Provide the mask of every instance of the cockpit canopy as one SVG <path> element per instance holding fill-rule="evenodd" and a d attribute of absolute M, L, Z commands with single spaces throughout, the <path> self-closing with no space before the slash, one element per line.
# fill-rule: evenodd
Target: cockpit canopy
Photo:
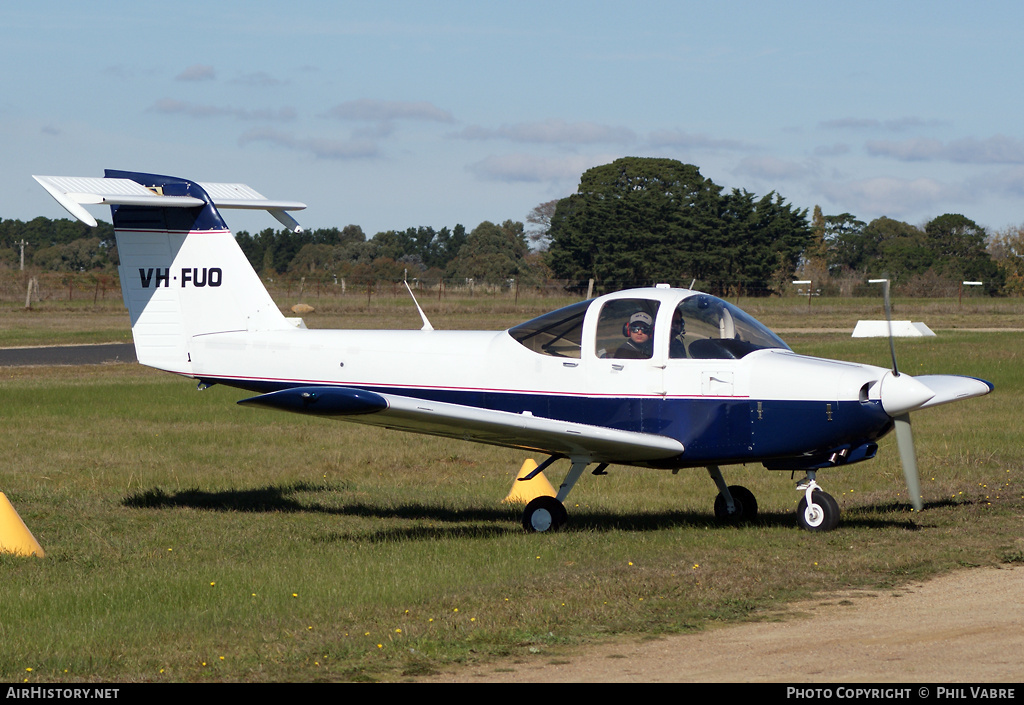
<path fill-rule="evenodd" d="M 584 301 L 561 308 L 513 327 L 508 332 L 518 342 L 534 352 L 557 357 L 581 358 L 584 351 L 598 358 L 738 359 L 756 350 L 771 348 L 790 350 L 788 346 L 768 328 L 734 305 L 710 295 L 695 293 L 667 300 L 665 296 L 646 296 L 638 290 L 635 296 L 613 296 Z M 671 315 L 662 310 L 666 304 L 671 308 Z"/>
<path fill-rule="evenodd" d="M 593 300 L 586 300 L 542 315 L 511 328 L 508 332 L 516 340 L 529 349 L 539 353 L 558 357 L 581 358 L 581 352 L 584 318 Z"/>

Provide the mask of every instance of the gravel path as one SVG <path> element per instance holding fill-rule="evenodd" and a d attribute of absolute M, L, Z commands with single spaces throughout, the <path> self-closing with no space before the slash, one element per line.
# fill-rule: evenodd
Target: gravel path
<path fill-rule="evenodd" d="M 651 641 L 619 640 L 583 649 L 569 656 L 544 656 L 466 668 L 421 680 L 435 682 L 534 683 L 542 682 L 607 683 L 707 682 L 808 683 L 897 682 L 902 683 L 1024 683 L 1024 566 L 963 570 L 922 583 L 891 591 L 851 591 L 825 600 L 788 605 L 779 615 L 781 620 L 723 627 L 699 633 L 662 638 Z"/>

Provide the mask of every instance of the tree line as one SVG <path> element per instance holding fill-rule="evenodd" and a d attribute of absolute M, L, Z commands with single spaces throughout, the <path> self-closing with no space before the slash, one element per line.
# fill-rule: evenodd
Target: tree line
<path fill-rule="evenodd" d="M 412 227 L 402 231 L 388 230 L 368 239 L 358 225 L 299 231 L 266 229 L 254 234 L 239 230 L 235 237 L 253 267 L 264 277 L 292 276 L 333 281 L 344 280 L 359 285 L 383 281 L 417 280 L 431 285 L 443 280 L 503 284 L 513 279 L 530 285 L 551 277 L 541 254 L 531 250 L 522 222 L 508 221 L 498 224 L 485 221 L 469 232 L 459 223 L 452 228 Z M 0 266 L 15 270 L 23 265 L 43 271 L 68 272 L 116 271 L 118 261 L 113 226 L 100 220 L 97 229 L 69 219 L 51 220 L 41 216 L 28 222 L 0 219 Z"/>
<path fill-rule="evenodd" d="M 1007 275 L 1015 264 L 1008 261 L 1005 252 L 997 252 L 995 246 L 1002 234 L 990 235 L 972 220 L 960 214 L 945 214 L 928 221 L 922 228 L 884 217 L 866 223 L 847 213 L 825 217 L 816 206 L 811 222 L 812 240 L 805 255 L 803 270 L 805 277 L 840 289 L 842 294 L 871 278 L 888 278 L 907 293 L 928 296 L 948 295 L 965 281 L 980 282 L 987 294 L 1012 293 L 1006 289 Z"/>
<path fill-rule="evenodd" d="M 817 205 L 810 217 L 775 192 L 759 197 L 744 189 L 725 190 L 700 174 L 698 167 L 666 159 L 624 158 L 584 173 L 577 193 L 547 205 L 550 216 L 548 261 L 556 276 L 578 280 L 689 283 L 695 279 L 705 291 L 754 295 L 792 291 L 791 281 L 811 279 L 813 287 L 838 295 L 877 292 L 866 284 L 869 279 L 888 278 L 903 295 L 944 296 L 956 291 L 963 281 L 981 281 L 986 294 L 1024 294 L 1024 257 L 1024 239 L 1020 228 L 992 234 L 961 214 L 942 214 L 920 227 L 885 217 L 866 223 L 847 213 L 825 216 Z"/>
<path fill-rule="evenodd" d="M 793 278 L 811 279 L 815 287 L 837 294 L 858 294 L 869 278 L 888 278 L 905 294 L 944 296 L 963 280 L 982 281 L 987 294 L 1024 294 L 1024 226 L 992 234 L 961 214 L 943 214 L 920 227 L 884 217 L 865 223 L 851 214 L 825 215 L 817 205 L 810 216 L 773 191 L 761 197 L 744 189 L 726 190 L 700 174 L 699 167 L 668 159 L 630 157 L 585 171 L 575 194 L 536 206 L 523 221 L 482 222 L 470 232 L 461 224 L 437 230 L 423 226 L 380 232 L 369 239 L 358 225 L 298 232 L 268 229 L 252 234 L 242 230 L 235 236 L 251 264 L 265 277 L 289 276 L 360 284 L 407 279 L 430 285 L 443 281 L 534 285 L 553 278 L 567 281 L 570 288 L 607 290 L 663 282 L 724 294 L 760 295 L 791 292 Z M 118 261 L 112 226 L 102 221 L 97 229 L 68 219 L 52 220 L 41 217 L 27 222 L 0 219 L 0 267 L 66 272 L 113 271 Z"/>
<path fill-rule="evenodd" d="M 768 294 L 795 271 L 812 237 L 805 210 L 797 210 L 774 192 L 759 198 L 749 191 L 734 189 L 729 193 L 700 174 L 698 167 L 669 159 L 625 158 L 584 172 L 577 193 L 558 201 L 550 220 L 548 259 L 556 277 L 599 282 L 628 281 L 651 284 L 659 282 L 688 284 L 695 280 L 716 294 L 739 284 L 746 294 Z"/>

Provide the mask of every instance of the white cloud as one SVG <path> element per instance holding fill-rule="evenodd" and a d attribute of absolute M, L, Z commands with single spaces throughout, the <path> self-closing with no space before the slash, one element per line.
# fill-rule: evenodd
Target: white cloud
<path fill-rule="evenodd" d="M 885 120 L 869 118 L 846 118 L 823 121 L 819 123 L 820 127 L 827 129 L 858 130 L 884 130 L 894 132 L 900 132 L 912 129 L 941 125 L 941 121 L 931 120 L 911 116 L 901 118 Z"/>
<path fill-rule="evenodd" d="M 1012 167 L 1005 169 L 986 173 L 971 179 L 970 184 L 978 193 L 989 194 L 997 196 L 1008 196 L 1014 199 L 1024 198 L 1024 167 Z"/>
<path fill-rule="evenodd" d="M 756 178 L 772 180 L 785 179 L 798 179 L 812 175 L 816 172 L 815 166 L 805 162 L 790 161 L 768 156 L 761 157 L 747 157 L 742 159 L 735 170 L 735 174 L 751 176 Z"/>
<path fill-rule="evenodd" d="M 589 168 L 614 161 L 614 157 L 570 155 L 565 157 L 545 158 L 522 154 L 510 154 L 498 156 L 493 155 L 468 166 L 468 170 L 484 180 L 507 182 L 556 182 L 567 181 L 578 183 L 580 175 Z"/>
<path fill-rule="evenodd" d="M 945 143 L 929 139 L 915 139 L 898 142 L 886 141 L 870 141 L 866 143 L 867 152 L 873 156 L 887 157 L 903 161 L 944 161 L 967 164 L 1024 164 L 1024 144 L 1019 140 L 1002 135 L 996 135 L 987 139 L 965 138 Z"/>
<path fill-rule="evenodd" d="M 448 123 L 455 121 L 450 112 L 441 109 L 429 102 L 393 101 L 366 99 L 359 99 L 338 104 L 327 111 L 327 116 L 343 120 L 377 121 L 406 120 L 443 122 Z"/>
<path fill-rule="evenodd" d="M 522 143 L 567 144 L 593 144 L 597 143 L 628 144 L 636 140 L 635 132 L 626 128 L 608 126 L 590 122 L 568 123 L 559 119 L 550 119 L 542 121 L 520 123 L 493 128 L 470 126 L 458 133 L 453 134 L 453 137 L 470 140 L 485 140 L 502 139 Z"/>
<path fill-rule="evenodd" d="M 750 149 L 751 145 L 739 140 L 715 138 L 705 134 L 693 134 L 677 129 L 652 131 L 646 139 L 650 146 L 657 148 L 673 147 L 677 148 L 719 150 L 733 150 Z"/>
<path fill-rule="evenodd" d="M 822 193 L 843 210 L 871 218 L 883 215 L 896 218 L 912 217 L 922 213 L 945 212 L 948 202 L 962 203 L 966 200 L 971 200 L 970 194 L 962 188 L 948 185 L 929 178 L 903 179 L 888 177 L 876 177 L 854 181 L 825 183 L 821 187 Z"/>
<path fill-rule="evenodd" d="M 295 109 L 288 107 L 276 109 L 250 109 L 198 104 L 168 98 L 159 100 L 150 107 L 148 111 L 164 114 L 177 114 L 197 118 L 220 117 L 224 116 L 247 120 L 288 121 L 295 119 L 296 115 Z"/>
<path fill-rule="evenodd" d="M 237 78 L 231 80 L 230 83 L 238 85 L 257 87 L 273 87 L 285 85 L 288 83 L 276 78 L 264 71 L 257 71 L 238 76 Z"/>
<path fill-rule="evenodd" d="M 868 154 L 872 156 L 890 157 L 902 161 L 924 161 L 940 158 L 944 147 L 940 141 L 931 139 L 913 139 L 899 142 L 874 140 L 866 142 L 865 148 Z"/>
<path fill-rule="evenodd" d="M 372 158 L 380 155 L 376 142 L 364 139 L 340 140 L 321 138 L 301 138 L 282 131 L 262 128 L 248 131 L 239 140 L 239 144 L 243 146 L 255 142 L 262 142 L 294 151 L 307 152 L 319 159 L 343 160 Z"/>
<path fill-rule="evenodd" d="M 216 71 L 214 67 L 207 65 L 195 64 L 188 67 L 175 77 L 178 81 L 199 81 L 214 80 L 216 77 Z"/>
<path fill-rule="evenodd" d="M 814 149 L 814 155 L 821 157 L 828 157 L 841 156 L 849 153 L 850 149 L 849 145 L 842 143 L 835 143 L 831 145 L 820 145 Z"/>

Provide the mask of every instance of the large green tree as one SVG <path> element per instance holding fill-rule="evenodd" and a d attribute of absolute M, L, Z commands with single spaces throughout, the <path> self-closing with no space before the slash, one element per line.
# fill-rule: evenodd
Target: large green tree
<path fill-rule="evenodd" d="M 875 276 L 886 276 L 897 282 L 906 282 L 911 276 L 922 274 L 930 268 L 935 260 L 936 254 L 929 247 L 922 230 L 912 225 L 886 217 L 873 220 L 865 229 L 865 236 L 872 245 L 872 260 L 867 272 Z"/>
<path fill-rule="evenodd" d="M 821 216 L 822 238 L 824 242 L 826 264 L 830 272 L 837 273 L 846 270 L 857 272 L 867 267 L 869 259 L 878 253 L 874 251 L 868 252 L 868 243 L 864 235 L 865 223 L 848 212 L 837 215 L 825 215 Z"/>
<path fill-rule="evenodd" d="M 695 278 L 716 292 L 739 286 L 750 292 L 765 292 L 772 274 L 780 267 L 792 269 L 810 237 L 805 211 L 796 211 L 774 192 L 760 199 L 745 190 L 722 195 L 722 188 L 700 174 L 698 167 L 673 160 L 629 157 L 584 172 L 577 193 L 559 201 L 551 220 L 547 261 L 556 276 L 584 282 L 592 277 L 606 289 L 662 281 L 687 284 Z"/>
<path fill-rule="evenodd" d="M 930 221 L 925 227 L 924 234 L 927 247 L 935 253 L 934 267 L 939 275 L 957 281 L 982 281 L 986 292 L 991 294 L 1000 290 L 1005 281 L 1005 275 L 987 251 L 987 233 L 971 219 L 959 214 L 945 214 Z"/>
<path fill-rule="evenodd" d="M 996 232 L 991 235 L 986 249 L 997 266 L 1004 281 L 1004 291 L 1009 294 L 1019 296 L 1024 295 L 1024 225 L 1009 227 L 1001 231 Z"/>
<path fill-rule="evenodd" d="M 549 232 L 548 262 L 557 277 L 584 280 L 591 278 L 612 287 L 622 283 L 652 282 L 671 273 L 673 280 L 688 276 L 700 278 L 708 263 L 706 242 L 714 239 L 720 226 L 721 188 L 701 176 L 697 167 L 667 159 L 623 158 L 610 164 L 590 169 L 583 174 L 577 193 L 559 201 L 552 217 Z M 677 270 L 682 262 L 686 271 Z"/>
<path fill-rule="evenodd" d="M 458 252 L 458 256 L 448 264 L 446 278 L 469 279 L 482 283 L 502 284 L 525 273 L 527 269 L 524 259 L 528 251 L 528 245 L 524 230 L 523 223 L 508 220 L 499 225 L 486 221 L 477 226 L 468 236 Z"/>

